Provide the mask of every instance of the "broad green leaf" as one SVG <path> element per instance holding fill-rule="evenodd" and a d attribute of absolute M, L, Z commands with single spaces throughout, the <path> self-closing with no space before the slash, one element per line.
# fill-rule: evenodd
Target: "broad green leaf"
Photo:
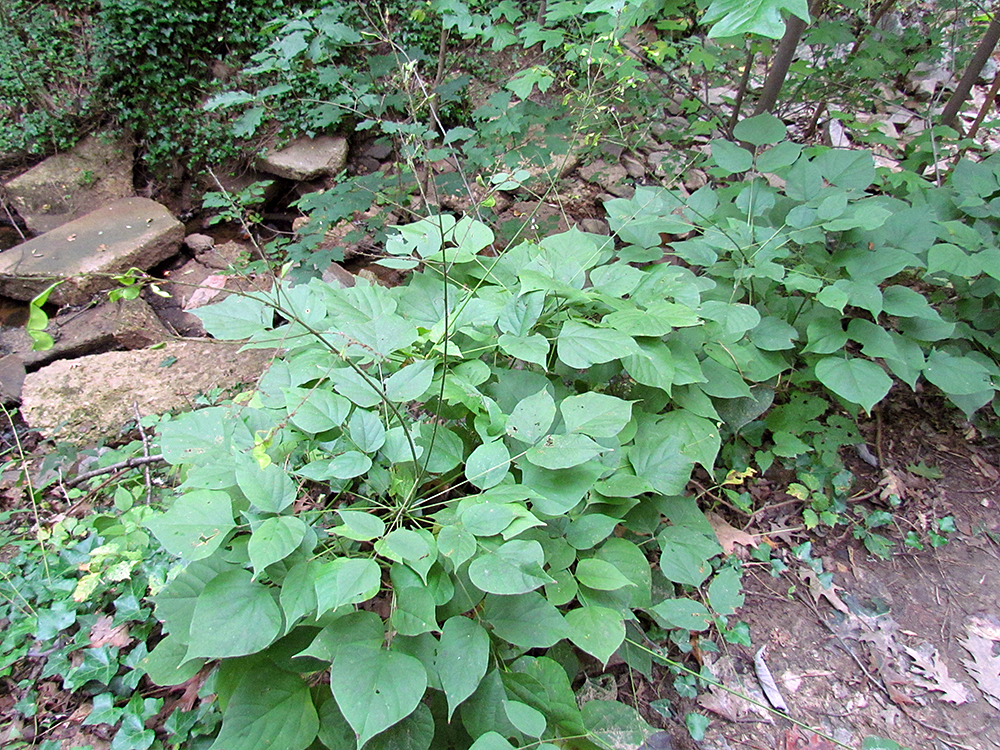
<path fill-rule="evenodd" d="M 312 743 L 319 729 L 319 719 L 311 697 L 309 686 L 299 675 L 261 664 L 244 676 L 230 697 L 223 716 L 222 728 L 212 748 L 216 750 L 257 750 L 262 747 L 284 748 L 288 750 L 302 750 Z"/>
<path fill-rule="evenodd" d="M 362 511 L 338 510 L 337 513 L 343 521 L 343 525 L 330 527 L 330 531 L 340 536 L 358 541 L 368 541 L 382 536 L 385 532 L 385 523 L 378 517 L 368 512 Z"/>
<path fill-rule="evenodd" d="M 187 659 L 188 645 L 186 632 L 182 638 L 180 634 L 171 633 L 162 639 L 147 656 L 140 660 L 139 665 L 154 684 L 162 686 L 170 686 L 179 685 L 196 675 L 205 663 L 204 659 Z"/>
<path fill-rule="evenodd" d="M 661 550 L 660 563 L 661 572 L 668 580 L 687 585 L 698 586 L 713 572 L 709 560 L 722 551 L 717 541 L 685 525 L 667 526 L 656 538 Z"/>
<path fill-rule="evenodd" d="M 729 141 L 719 139 L 711 142 L 711 154 L 715 164 L 727 174 L 741 173 L 750 169 L 753 165 L 753 156 L 751 152 Z"/>
<path fill-rule="evenodd" d="M 434 360 L 419 360 L 406 366 L 386 379 L 385 386 L 385 393 L 392 402 L 406 402 L 418 399 L 426 393 L 432 382 L 435 368 Z"/>
<path fill-rule="evenodd" d="M 366 455 L 357 451 L 347 451 L 330 458 L 315 460 L 301 467 L 296 473 L 301 476 L 320 482 L 332 479 L 350 479 L 364 474 L 372 467 L 372 460 Z"/>
<path fill-rule="evenodd" d="M 238 340 L 248 338 L 270 327 L 274 315 L 273 309 L 261 301 L 244 296 L 233 294 L 219 303 L 197 308 L 195 314 L 202 322 L 207 332 L 217 339 L 230 340 Z"/>
<path fill-rule="evenodd" d="M 394 578 L 393 582 L 394 604 L 390 621 L 393 629 L 401 636 L 416 636 L 438 630 L 437 619 L 435 613 L 435 604 L 433 594 L 425 586 L 403 586 Z M 395 564 L 392 572 L 399 570 L 401 564 Z"/>
<path fill-rule="evenodd" d="M 498 343 L 502 351 L 513 358 L 545 367 L 549 352 L 549 342 L 543 335 L 536 333 L 524 336 L 516 336 L 505 332 L 498 338 Z"/>
<path fill-rule="evenodd" d="M 421 702 L 411 714 L 374 737 L 366 743 L 363 750 L 428 750 L 433 740 L 435 732 L 434 716 L 426 705 Z"/>
<path fill-rule="evenodd" d="M 321 388 L 313 390 L 302 388 L 287 388 L 283 390 L 291 424 L 308 433 L 316 434 L 340 427 L 347 418 L 351 408 L 350 402 L 342 396 Z"/>
<path fill-rule="evenodd" d="M 700 603 L 689 599 L 668 599 L 651 608 L 650 611 L 666 626 L 697 632 L 706 630 L 711 626 L 712 618 L 707 609 Z"/>
<path fill-rule="evenodd" d="M 419 575 L 425 585 L 427 581 L 427 574 L 437 557 L 437 551 L 433 536 L 426 530 L 395 529 L 376 543 L 374 548 L 377 553 L 397 562 L 404 562 L 415 572 Z"/>
<path fill-rule="evenodd" d="M 483 734 L 470 746 L 469 750 L 514 750 L 514 747 L 502 736 L 494 731 L 490 731 Z"/>
<path fill-rule="evenodd" d="M 814 163 L 820 170 L 825 180 L 839 188 L 865 190 L 875 179 L 875 168 L 873 154 L 867 150 L 844 149 L 828 149 L 814 158 Z"/>
<path fill-rule="evenodd" d="M 279 601 L 284 617 L 286 634 L 303 616 L 315 614 L 317 607 L 317 602 L 315 590 L 315 574 L 318 570 L 318 563 L 314 560 L 304 560 L 291 567 L 285 576 L 282 582 Z"/>
<path fill-rule="evenodd" d="M 545 716 L 539 711 L 519 701 L 507 700 L 502 703 L 507 717 L 518 730 L 531 737 L 541 737 L 546 728 Z"/>
<path fill-rule="evenodd" d="M 189 561 L 200 560 L 208 557 L 217 550 L 235 526 L 231 499 L 227 493 L 205 490 L 196 490 L 180 496 L 166 512 L 152 516 L 145 524 L 168 552 Z"/>
<path fill-rule="evenodd" d="M 349 431 L 350 439 L 361 452 L 371 454 L 375 452 L 384 445 L 386 437 L 386 431 L 378 415 L 370 411 L 356 408 L 349 421 Z"/>
<path fill-rule="evenodd" d="M 490 537 L 500 533 L 507 528 L 517 515 L 516 509 L 520 506 L 514 503 L 499 503 L 484 501 L 470 506 L 461 513 L 462 524 L 472 533 L 480 537 Z"/>
<path fill-rule="evenodd" d="M 512 540 L 503 544 L 493 552 L 489 552 L 473 560 L 469 568 L 469 577 L 473 584 L 484 592 L 505 595 L 520 594 L 532 591 L 553 580 L 550 576 L 543 571 L 544 553 L 540 544 L 535 541 Z"/>
<path fill-rule="evenodd" d="M 665 495 L 675 495 L 683 493 L 691 474 L 695 461 L 684 453 L 685 442 L 683 436 L 674 433 L 651 418 L 641 420 L 634 444 L 628 449 L 628 458 L 637 476 L 646 480 L 659 492 Z"/>
<path fill-rule="evenodd" d="M 506 434 L 522 443 L 533 444 L 546 435 L 553 422 L 556 412 L 555 403 L 547 388 L 543 388 L 533 395 L 523 399 L 515 406 L 507 420 L 506 429 Z"/>
<path fill-rule="evenodd" d="M 471 484 L 480 489 L 487 489 L 500 483 L 507 474 L 511 455 L 501 439 L 479 445 L 471 454 L 466 461 L 465 474 Z"/>
<path fill-rule="evenodd" d="M 523 483 L 533 489 L 539 496 L 532 498 L 532 508 L 536 513 L 548 516 L 558 516 L 572 509 L 589 491 L 593 487 L 594 483 L 605 471 L 605 467 L 596 461 L 590 461 L 567 469 L 553 470 L 545 469 L 526 462 L 521 467 Z"/>
<path fill-rule="evenodd" d="M 638 340 L 639 353 L 623 358 L 622 363 L 626 371 L 636 382 L 660 389 L 670 394 L 675 381 L 675 368 L 674 357 L 671 349 L 660 340 Z"/>
<path fill-rule="evenodd" d="M 606 664 L 625 639 L 625 628 L 622 615 L 614 610 L 598 606 L 584 606 L 567 612 L 565 618 L 569 631 L 569 639 L 579 648 L 595 657 L 602 664 Z"/>
<path fill-rule="evenodd" d="M 638 347 L 632 337 L 609 328 L 598 328 L 571 320 L 565 322 L 560 331 L 557 342 L 557 353 L 561 362 L 574 369 L 586 369 L 593 365 L 610 361 L 638 353 Z"/>
<path fill-rule="evenodd" d="M 525 337 L 530 333 L 544 307 L 545 294 L 541 292 L 530 292 L 523 294 L 510 296 L 499 314 L 497 324 L 501 332 L 516 338 Z"/>
<path fill-rule="evenodd" d="M 201 657 L 215 659 L 248 655 L 263 650 L 281 633 L 283 623 L 281 611 L 270 589 L 253 581 L 250 572 L 239 569 L 221 573 L 206 584 L 196 601 L 190 629 L 189 658 Z"/>
<path fill-rule="evenodd" d="M 385 624 L 381 617 L 370 611 L 361 610 L 348 613 L 337 618 L 323 628 L 315 637 L 309 647 L 295 656 L 308 656 L 322 661 L 333 662 L 341 650 L 352 650 L 358 648 L 380 648 L 385 638 Z"/>
<path fill-rule="evenodd" d="M 701 465 L 709 472 L 713 471 L 715 459 L 721 446 L 721 439 L 717 426 L 713 421 L 700 417 L 685 409 L 675 409 L 664 416 L 658 423 L 658 428 L 681 438 L 683 454 Z"/>
<path fill-rule="evenodd" d="M 742 592 L 740 572 L 731 567 L 725 567 L 717 572 L 708 588 L 708 598 L 713 610 L 718 614 L 725 615 L 732 615 L 744 604 L 744 596 Z"/>
<path fill-rule="evenodd" d="M 585 730 L 581 714 L 566 671 L 560 664 L 548 657 L 522 657 L 514 663 L 509 671 L 504 674 L 504 681 L 509 693 L 522 702 L 535 708 L 545 714 L 552 731 L 557 731 L 567 735 L 585 735 Z"/>
<path fill-rule="evenodd" d="M 596 558 L 611 563 L 632 585 L 627 590 L 629 597 L 629 605 L 635 608 L 648 607 L 650 603 L 652 578 L 650 565 L 642 551 L 633 542 L 617 537 L 611 537 L 596 551 Z"/>
<path fill-rule="evenodd" d="M 630 750 L 645 746 L 646 739 L 654 733 L 654 729 L 645 722 L 633 708 L 617 701 L 591 700 L 582 706 L 582 717 L 589 735 L 598 746 L 610 750 Z"/>
<path fill-rule="evenodd" d="M 579 560 L 576 570 L 576 576 L 580 583 L 590 588 L 602 591 L 609 591 L 635 585 L 609 562 L 595 558 L 588 558 Z"/>
<path fill-rule="evenodd" d="M 765 173 L 771 173 L 794 164 L 801 154 L 802 145 L 788 141 L 784 141 L 758 154 L 756 167 L 759 171 Z"/>
<path fill-rule="evenodd" d="M 489 662 L 489 635 L 475 620 L 459 616 L 448 619 L 443 626 L 436 661 L 436 667 L 448 704 L 448 714 L 449 722 L 458 705 L 472 695 L 485 675 Z"/>
<path fill-rule="evenodd" d="M 537 592 L 530 592 L 521 595 L 509 596 L 488 595 L 485 600 L 483 612 L 484 621 L 492 626 L 494 635 L 521 648 L 549 648 L 569 634 L 565 620 L 556 608 Z"/>
<path fill-rule="evenodd" d="M 460 706 L 461 723 L 471 736 L 478 737 L 490 731 L 500 732 L 505 736 L 516 736 L 518 730 L 510 723 L 503 705 L 509 698 L 497 669 L 493 668 L 486 675 L 473 695 Z"/>
<path fill-rule="evenodd" d="M 733 129 L 733 136 L 737 139 L 758 146 L 777 143 L 785 138 L 787 127 L 780 119 L 769 113 L 764 113 L 741 120 Z"/>
<path fill-rule="evenodd" d="M 579 395 L 568 397 L 561 402 L 559 406 L 567 432 L 579 432 L 594 438 L 616 437 L 631 419 L 631 403 L 613 396 L 592 392 Z"/>
<path fill-rule="evenodd" d="M 714 24 L 709 32 L 709 38 L 726 38 L 751 34 L 757 34 L 774 39 L 780 38 L 784 32 L 785 26 L 780 13 L 783 10 L 807 22 L 809 21 L 808 3 L 804 0 L 712 0 L 702 19 L 703 24 Z"/>
<path fill-rule="evenodd" d="M 296 497 L 296 485 L 282 468 L 273 462 L 262 468 L 256 459 L 243 453 L 236 459 L 236 478 L 239 488 L 254 508 L 267 513 L 278 513 L 292 504 Z"/>
<path fill-rule="evenodd" d="M 377 563 L 372 558 L 339 558 L 330 562 L 322 563 L 315 577 L 315 584 L 318 613 L 321 615 L 338 607 L 367 601 L 378 593 L 381 580 L 381 571 Z"/>
<path fill-rule="evenodd" d="M 335 658 L 330 675 L 331 689 L 343 716 L 355 731 L 359 750 L 372 737 L 406 717 L 415 710 L 427 687 L 427 673 L 422 663 L 413 657 L 379 648 L 359 646 L 355 648 L 341 650 Z"/>
<path fill-rule="evenodd" d="M 265 519 L 253 532 L 248 545 L 248 552 L 254 571 L 254 579 L 269 565 L 284 559 L 296 549 L 305 537 L 307 529 L 306 524 L 296 516 L 282 516 Z"/>
<path fill-rule="evenodd" d="M 590 549 L 609 537 L 617 525 L 621 523 L 621 519 L 597 513 L 589 513 L 573 520 L 565 532 L 566 541 L 575 549 L 580 550 Z"/>
<path fill-rule="evenodd" d="M 526 452 L 525 457 L 530 463 L 550 470 L 567 469 L 581 464 L 602 453 L 605 449 L 586 435 L 575 433 L 571 434 L 559 434 L 547 436 Z"/>
<path fill-rule="evenodd" d="M 892 384 L 892 380 L 879 366 L 872 362 L 856 358 L 826 357 L 818 361 L 815 367 L 816 376 L 819 381 L 833 392 L 847 401 L 859 405 L 870 413 L 872 407 L 886 396 Z"/>
<path fill-rule="evenodd" d="M 934 350 L 928 358 L 923 373 L 927 380 L 949 395 L 968 395 L 993 390 L 990 371 L 983 365 L 970 357 L 957 357 L 940 350 Z"/>

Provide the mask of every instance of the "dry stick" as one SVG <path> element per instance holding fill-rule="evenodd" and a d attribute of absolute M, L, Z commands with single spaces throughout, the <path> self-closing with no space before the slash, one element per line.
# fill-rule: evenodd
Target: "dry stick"
<path fill-rule="evenodd" d="M 149 449 L 149 440 L 144 428 L 141 423 L 142 418 L 138 408 L 137 402 L 133 401 L 133 408 L 136 418 L 136 425 L 139 432 L 142 444 L 143 453 L 143 457 L 148 458 L 150 454 Z M 152 485 L 150 476 L 149 465 L 145 464 L 143 467 L 144 478 L 147 492 L 147 504 L 151 503 L 152 499 Z"/>
<path fill-rule="evenodd" d="M 951 127 L 959 132 L 962 128 L 958 122 L 958 115 L 982 70 L 1000 40 L 1000 17 L 994 16 L 956 88 L 940 117 L 940 124 Z"/>
<path fill-rule="evenodd" d="M 137 467 L 157 463 L 165 460 L 163 454 L 157 454 L 128 459 L 102 468 L 82 473 L 64 482 L 66 487 L 73 487 L 92 478 L 106 474 Z"/>
<path fill-rule="evenodd" d="M 977 116 L 968 133 L 968 138 L 973 139 L 976 135 L 981 124 L 985 118 L 986 114 L 993 104 L 1000 89 L 1000 71 L 996 74 L 991 87 L 981 107 Z M 960 155 L 964 155 L 968 147 L 962 150 Z"/>
<path fill-rule="evenodd" d="M 739 83 L 733 106 L 733 110 L 728 123 L 728 128 L 731 130 L 735 127 L 739 120 L 742 104 L 747 91 L 755 54 L 752 43 L 748 43 L 747 48 L 747 53 L 744 65 L 744 70 Z"/>
<path fill-rule="evenodd" d="M 771 111 L 774 107 L 807 22 L 796 16 L 792 15 L 786 21 L 786 28 L 772 60 L 771 65 L 762 88 L 760 98 L 754 111 L 755 116 Z M 809 8 L 809 15 L 814 17 L 818 12 L 824 0 L 813 0 Z"/>
<path fill-rule="evenodd" d="M 2 196 L 0 196 L 0 204 L 15 230 L 18 234 L 22 241 L 26 240 L 26 235 L 22 232 L 10 210 Z"/>

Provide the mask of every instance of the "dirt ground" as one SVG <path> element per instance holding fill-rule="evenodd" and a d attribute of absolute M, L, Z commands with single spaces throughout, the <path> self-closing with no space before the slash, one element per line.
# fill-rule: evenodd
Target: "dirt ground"
<path fill-rule="evenodd" d="M 699 699 L 702 711 L 713 718 L 704 740 L 691 746 L 711 750 L 801 750 L 833 750 L 832 739 L 858 749 L 866 736 L 876 735 L 913 750 L 1000 749 L 1000 603 L 1000 478 L 997 440 L 983 435 L 962 420 L 960 413 L 945 411 L 917 396 L 888 402 L 877 420 L 863 428 L 869 445 L 883 460 L 877 469 L 859 461 L 850 465 L 862 486 L 877 490 L 868 502 L 879 508 L 879 491 L 891 482 L 904 502 L 894 513 L 900 528 L 893 536 L 896 542 L 910 529 L 925 530 L 933 519 L 953 515 L 956 529 L 942 547 L 908 551 L 899 543 L 887 561 L 872 555 L 848 533 L 814 541 L 813 554 L 833 576 L 831 588 L 824 591 L 803 565 L 774 578 L 767 564 L 747 564 L 746 604 L 737 615 L 749 624 L 755 651 L 731 646 L 716 657 L 715 672 L 724 683 L 763 702 L 753 656 L 764 645 L 766 664 L 792 718 L 828 736 L 820 737 L 715 688 Z M 776 515 L 747 530 L 753 534 L 790 525 Z M 689 741 L 674 734 L 674 747 L 686 747 Z M 920 477 L 906 470 L 908 466 L 922 473 L 942 476 Z"/>

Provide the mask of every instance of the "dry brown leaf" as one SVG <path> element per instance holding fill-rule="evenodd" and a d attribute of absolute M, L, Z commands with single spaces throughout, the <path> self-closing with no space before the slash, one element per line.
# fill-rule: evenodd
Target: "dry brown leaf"
<path fill-rule="evenodd" d="M 101 615 L 92 627 L 90 633 L 90 648 L 98 648 L 104 646 L 111 646 L 122 650 L 132 644 L 133 639 L 129 634 L 128 623 L 112 627 L 113 617 L 106 615 Z"/>
<path fill-rule="evenodd" d="M 756 547 L 760 542 L 750 534 L 732 526 L 719 515 L 710 511 L 707 516 L 720 545 L 726 554 L 732 554 L 737 544 L 748 547 Z"/>
<path fill-rule="evenodd" d="M 227 278 L 225 275 L 211 275 L 204 279 L 199 287 L 191 295 L 184 307 L 185 310 L 191 310 L 204 305 L 211 301 L 224 288 Z"/>
<path fill-rule="evenodd" d="M 879 483 L 882 488 L 880 492 L 880 498 L 884 501 L 889 501 L 890 497 L 895 496 L 900 500 L 906 499 L 907 487 L 903 478 L 888 468 L 883 468 L 882 472 L 883 476 Z"/>
<path fill-rule="evenodd" d="M 705 660 L 714 677 L 723 687 L 710 684 L 708 692 L 699 696 L 698 702 L 703 707 L 731 721 L 742 721 L 752 714 L 757 714 L 755 720 L 773 724 L 770 712 L 764 707 L 766 700 L 752 676 L 737 673 L 729 656 L 723 656 L 713 663 L 709 660 Z M 739 697 L 741 695 L 747 697 L 761 705 L 756 705 Z"/>
<path fill-rule="evenodd" d="M 797 571 L 798 576 L 808 587 L 814 602 L 818 604 L 821 597 L 826 599 L 828 603 L 843 614 L 849 614 L 849 610 L 847 606 L 836 593 L 838 587 L 831 583 L 830 587 L 824 587 L 816 573 L 808 569 L 802 568 Z"/>
<path fill-rule="evenodd" d="M 927 642 L 921 642 L 916 648 L 904 647 L 907 654 L 912 658 L 914 663 L 911 669 L 920 676 L 915 683 L 919 686 L 937 692 L 943 693 L 941 700 L 958 705 L 969 702 L 972 698 L 966 686 L 949 675 L 947 666 L 943 662 L 937 649 Z"/>
<path fill-rule="evenodd" d="M 974 680 L 988 702 L 996 708 L 1000 710 L 1000 656 L 993 655 L 993 641 L 978 634 L 966 624 L 968 636 L 965 640 L 958 641 L 972 655 L 973 659 L 963 659 L 963 664 L 969 674 Z"/>
<path fill-rule="evenodd" d="M 973 616 L 968 619 L 965 626 L 968 632 L 993 641 L 1000 641 L 1000 624 L 993 620 L 975 616 Z"/>

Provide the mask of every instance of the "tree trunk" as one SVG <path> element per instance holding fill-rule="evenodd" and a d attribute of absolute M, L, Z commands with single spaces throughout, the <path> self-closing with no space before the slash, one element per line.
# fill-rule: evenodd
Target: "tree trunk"
<path fill-rule="evenodd" d="M 786 30 L 780 41 L 771 63 L 770 69 L 763 85 L 760 98 L 754 111 L 754 115 L 770 112 L 774 107 L 803 32 L 806 26 L 806 22 L 796 16 L 790 16 L 786 21 Z M 814 18 L 819 13 L 823 0 L 813 0 L 809 9 L 810 17 Z"/>
<path fill-rule="evenodd" d="M 974 55 L 941 115 L 940 123 L 958 130 L 960 126 L 957 119 L 959 112 L 966 101 L 973 85 L 978 78 L 986 62 L 993 52 L 1000 38 L 1000 19 L 994 16 Z"/>

